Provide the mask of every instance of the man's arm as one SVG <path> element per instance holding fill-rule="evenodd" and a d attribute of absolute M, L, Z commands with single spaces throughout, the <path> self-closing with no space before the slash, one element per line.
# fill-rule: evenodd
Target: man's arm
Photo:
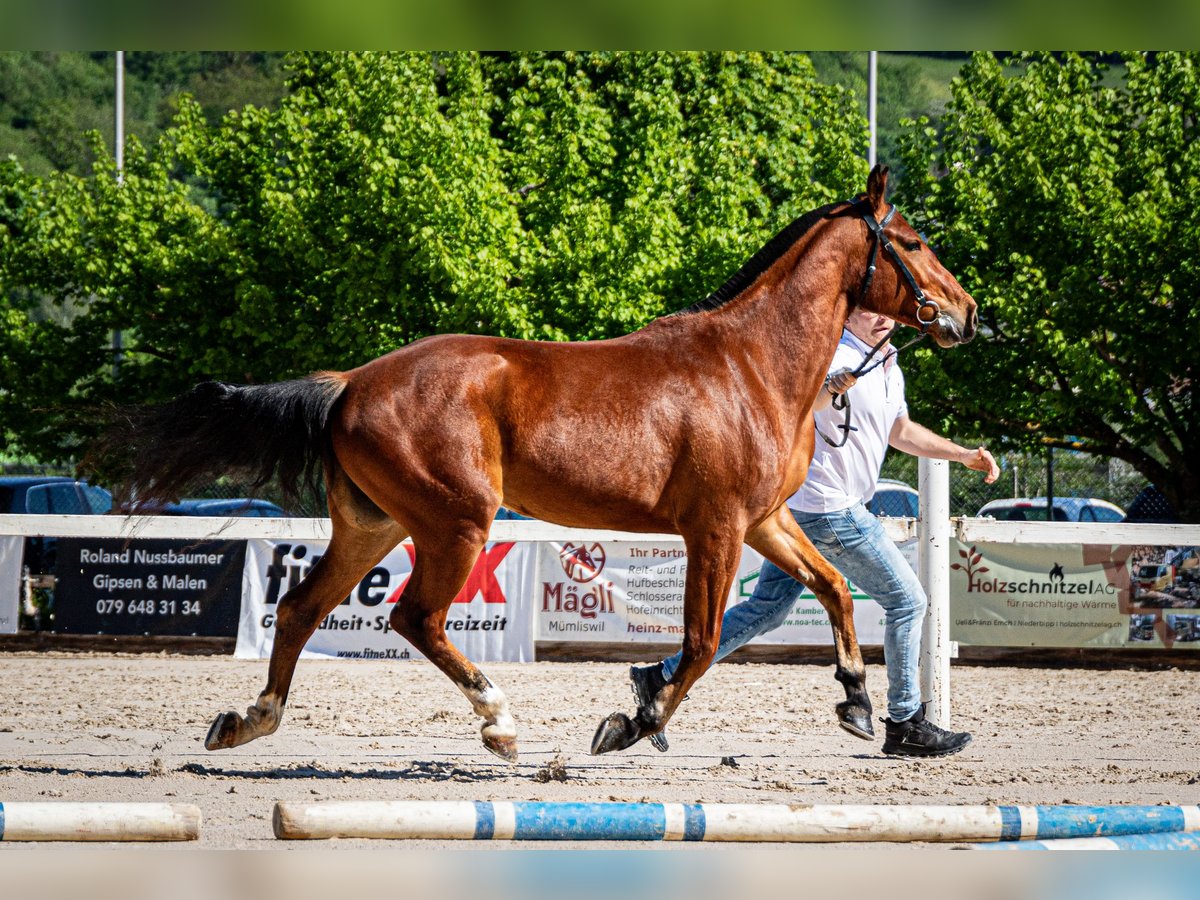
<path fill-rule="evenodd" d="M 999 468 L 991 453 L 983 447 L 968 449 L 935 433 L 929 429 L 913 421 L 906 416 L 896 419 L 889 436 L 889 445 L 896 449 L 914 456 L 935 459 L 943 459 L 960 462 L 967 468 L 985 473 L 985 483 L 991 484 L 999 477 Z"/>

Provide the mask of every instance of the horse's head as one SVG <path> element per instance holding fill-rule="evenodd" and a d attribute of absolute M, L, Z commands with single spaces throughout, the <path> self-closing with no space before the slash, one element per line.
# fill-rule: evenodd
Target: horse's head
<path fill-rule="evenodd" d="M 866 224 L 868 270 L 855 298 L 858 305 L 929 333 L 940 346 L 947 347 L 972 340 L 977 329 L 977 304 L 948 270 L 943 267 L 925 241 L 885 198 L 888 169 L 877 165 L 870 173 L 866 195 L 858 199 L 852 208 Z"/>

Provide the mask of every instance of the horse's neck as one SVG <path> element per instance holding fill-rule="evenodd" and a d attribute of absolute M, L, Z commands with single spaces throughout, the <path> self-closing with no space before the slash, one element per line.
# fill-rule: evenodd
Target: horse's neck
<path fill-rule="evenodd" d="M 828 241 L 816 236 L 805 245 L 800 242 L 739 297 L 721 310 L 722 325 L 731 339 L 755 355 L 758 374 L 779 397 L 810 404 L 824 378 L 842 332 L 849 306 L 846 288 L 848 262 L 833 255 Z"/>

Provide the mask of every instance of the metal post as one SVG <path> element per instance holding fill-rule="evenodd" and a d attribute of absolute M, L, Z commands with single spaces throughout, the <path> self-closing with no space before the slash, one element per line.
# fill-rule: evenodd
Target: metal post
<path fill-rule="evenodd" d="M 920 659 L 922 700 L 927 703 L 927 714 L 934 723 L 949 728 L 950 718 L 950 661 L 952 650 L 949 634 L 949 552 L 950 542 L 949 465 L 947 461 L 922 458 L 919 462 L 919 485 L 920 515 L 918 523 L 919 560 L 918 575 L 927 595 L 929 604 L 924 622 Z"/>
<path fill-rule="evenodd" d="M 118 184 L 123 182 L 124 130 L 124 51 L 116 51 L 115 56 L 115 128 L 114 151 Z"/>
<path fill-rule="evenodd" d="M 1051 522 L 1055 521 L 1054 508 L 1055 485 L 1054 484 L 1054 451 L 1053 447 L 1047 447 L 1046 487 L 1047 521 Z"/>
<path fill-rule="evenodd" d="M 116 179 L 119 186 L 123 183 L 124 133 L 124 51 L 115 51 L 115 103 L 114 154 L 116 170 Z M 123 335 L 121 329 L 113 329 L 112 334 L 112 372 L 114 381 L 119 380 L 123 345 Z"/>
<path fill-rule="evenodd" d="M 869 133 L 868 164 L 870 168 L 874 168 L 877 158 L 877 123 L 876 118 L 877 68 L 877 51 L 868 51 L 868 111 Z"/>

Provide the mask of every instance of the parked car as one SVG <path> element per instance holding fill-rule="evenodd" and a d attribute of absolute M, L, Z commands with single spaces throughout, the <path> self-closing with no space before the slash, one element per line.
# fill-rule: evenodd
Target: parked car
<path fill-rule="evenodd" d="M 876 516 L 915 518 L 919 516 L 919 492 L 905 482 L 893 479 L 880 479 L 877 483 L 875 493 L 867 505 L 868 510 Z"/>
<path fill-rule="evenodd" d="M 1161 523 L 1172 524 L 1180 522 L 1178 516 L 1172 505 L 1158 488 L 1153 485 L 1147 485 L 1134 497 L 1126 511 L 1126 521 L 1131 522 Z"/>
<path fill-rule="evenodd" d="M 241 517 L 288 518 L 290 514 L 277 505 L 265 500 L 249 498 L 233 498 L 231 499 L 186 499 L 165 506 L 158 514 L 180 516 L 201 516 L 222 518 Z"/>
<path fill-rule="evenodd" d="M 0 513 L 13 514 L 98 515 L 108 513 L 113 507 L 112 495 L 103 488 L 64 476 L 0 476 Z M 56 537 L 28 537 L 25 543 L 23 560 L 32 575 L 42 576 L 52 574 L 56 553 Z"/>
<path fill-rule="evenodd" d="M 66 477 L 54 476 L 0 476 L 0 511 L 7 513 L 30 514 L 61 514 L 80 515 L 103 514 L 111 510 L 113 503 L 111 494 L 105 489 Z"/>
<path fill-rule="evenodd" d="M 1107 501 L 1093 498 L 1065 497 L 1054 497 L 1053 521 L 1116 523 L 1124 520 L 1125 514 L 1121 508 Z M 988 516 L 1001 520 L 1026 521 L 1048 521 L 1047 497 L 1011 498 L 991 501 L 983 506 L 977 514 L 982 517 Z"/>

